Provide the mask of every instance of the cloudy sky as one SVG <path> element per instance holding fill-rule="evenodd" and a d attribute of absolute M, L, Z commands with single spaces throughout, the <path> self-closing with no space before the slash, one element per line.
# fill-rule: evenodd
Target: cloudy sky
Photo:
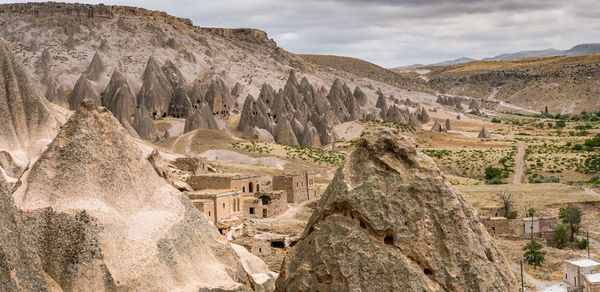
<path fill-rule="evenodd" d="M 263 0 L 102 0 L 106 4 L 117 4 L 135 6 L 164 11 L 177 16 L 193 19 L 194 25 L 220 27 L 251 27 L 265 30 L 282 48 L 295 53 L 328 54 L 349 56 L 364 59 L 385 67 L 392 67 L 417 63 L 427 64 L 465 56 L 475 58 L 487 57 L 524 50 L 553 48 L 566 50 L 576 44 L 600 42 L 600 2 L 596 0 L 437 0 L 373 0 L 369 1 L 351 0 L 307 0 L 299 1 Z M 94 1 L 76 1 L 90 3 Z"/>

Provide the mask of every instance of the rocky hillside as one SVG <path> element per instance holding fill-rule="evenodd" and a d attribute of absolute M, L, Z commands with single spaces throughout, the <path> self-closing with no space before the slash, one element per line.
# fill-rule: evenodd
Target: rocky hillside
<path fill-rule="evenodd" d="M 524 107 L 541 113 L 547 105 L 549 110 L 553 114 L 559 113 L 564 114 L 573 113 L 578 114 L 582 111 L 593 111 L 600 110 L 600 105 L 597 101 L 600 96 L 599 78 L 600 74 L 600 54 L 575 56 L 519 59 L 506 61 L 479 61 L 448 66 L 419 67 L 419 77 L 426 81 L 426 86 L 435 92 L 458 96 L 468 96 L 477 98 L 504 101 Z M 414 77 L 415 73 L 406 73 L 406 70 L 398 70 L 399 73 Z"/>
<path fill-rule="evenodd" d="M 358 141 L 356 148 L 340 169 L 318 203 L 300 239 L 287 254 L 276 284 L 278 291 L 518 291 L 517 280 L 511 272 L 505 259 L 492 238 L 479 220 L 475 211 L 455 189 L 446 181 L 432 160 L 417 150 L 413 139 L 398 135 L 398 131 L 384 128 L 367 129 Z"/>

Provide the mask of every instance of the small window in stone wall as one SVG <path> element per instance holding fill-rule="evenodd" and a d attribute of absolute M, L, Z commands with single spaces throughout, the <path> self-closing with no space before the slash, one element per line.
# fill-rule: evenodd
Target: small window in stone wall
<path fill-rule="evenodd" d="M 249 210 L 249 214 L 255 214 L 255 209 L 252 207 L 250 207 Z"/>
<path fill-rule="evenodd" d="M 225 208 L 225 203 L 222 204 L 223 208 Z"/>

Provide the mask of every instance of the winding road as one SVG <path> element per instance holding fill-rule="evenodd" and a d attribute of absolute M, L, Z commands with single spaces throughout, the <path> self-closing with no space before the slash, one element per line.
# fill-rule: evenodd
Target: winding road
<path fill-rule="evenodd" d="M 524 163 L 525 147 L 525 143 L 522 141 L 517 141 L 518 146 L 517 153 L 515 160 L 515 166 L 513 184 L 521 184 L 522 177 L 524 173 Z"/>

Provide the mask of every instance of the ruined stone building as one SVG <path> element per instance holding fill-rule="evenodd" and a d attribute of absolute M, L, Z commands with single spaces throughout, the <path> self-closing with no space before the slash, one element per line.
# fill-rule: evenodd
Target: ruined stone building
<path fill-rule="evenodd" d="M 558 219 L 553 216 L 544 216 L 542 217 L 533 217 L 523 218 L 523 234 L 529 234 L 534 233 L 534 235 L 542 233 L 547 233 L 554 232 L 558 224 Z"/>
<path fill-rule="evenodd" d="M 261 188 L 260 175 L 256 174 L 223 173 L 214 173 L 210 174 L 203 174 L 190 176 L 186 182 L 195 190 L 216 189 L 237 191 L 243 194 L 253 194 L 256 192 L 260 192 Z"/>
<path fill-rule="evenodd" d="M 187 193 L 195 207 L 199 210 L 210 220 L 216 225 L 220 232 L 230 240 L 243 235 L 242 212 L 242 194 L 238 191 L 233 191 L 230 189 L 206 189 Z"/>
<path fill-rule="evenodd" d="M 317 198 L 318 194 L 316 186 L 314 184 L 314 175 L 307 172 L 296 172 L 292 173 L 286 173 L 273 177 L 273 190 L 285 190 L 287 195 L 287 203 L 296 203 L 312 199 Z"/>
<path fill-rule="evenodd" d="M 208 173 L 208 164 L 206 158 L 190 157 L 181 157 L 176 159 L 171 163 L 177 168 L 185 171 L 189 171 L 193 175 L 197 175 L 204 174 Z"/>
<path fill-rule="evenodd" d="M 243 207 L 243 214 L 244 218 L 266 218 L 281 214 L 287 209 L 287 200 L 286 191 L 282 190 L 276 191 L 257 192 L 252 196 L 244 197 L 242 205 Z"/>
<path fill-rule="evenodd" d="M 508 234 L 511 232 L 509 220 L 505 217 L 491 217 L 489 218 L 483 218 L 482 221 L 487 230 L 490 235 L 494 236 L 504 234 Z"/>

